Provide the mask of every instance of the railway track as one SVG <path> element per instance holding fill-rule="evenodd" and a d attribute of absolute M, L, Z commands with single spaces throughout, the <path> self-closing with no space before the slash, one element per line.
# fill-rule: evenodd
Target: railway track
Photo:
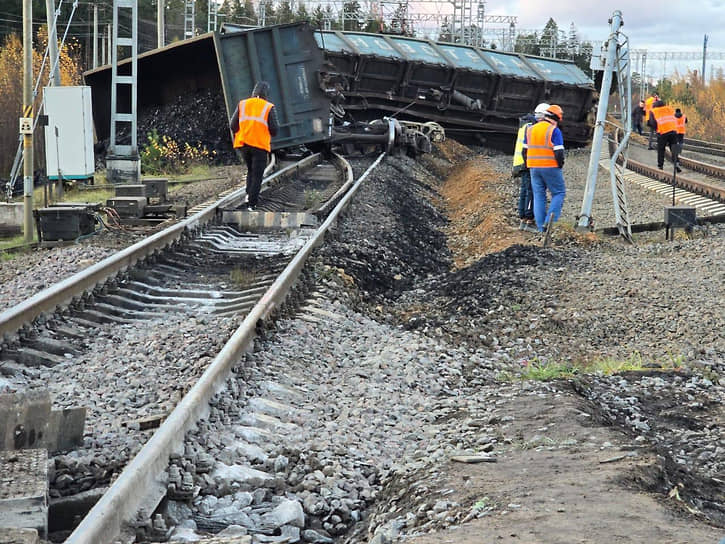
<path fill-rule="evenodd" d="M 137 515 L 138 509 L 158 501 L 166 492 L 153 485 L 165 468 L 170 453 L 179 446 L 185 431 L 208 409 L 207 404 L 232 367 L 250 346 L 258 328 L 282 311 L 291 296 L 297 302 L 310 283 L 304 272 L 305 262 L 370 171 L 382 160 L 382 154 L 355 183 L 350 165 L 338 155 L 329 161 L 318 154 L 286 166 L 265 180 L 258 212 L 237 211 L 245 195 L 237 190 L 180 222 L 1 313 L 0 332 L 6 338 L 0 357 L 0 369 L 19 388 L 29 389 L 56 382 L 58 374 L 77 381 L 78 398 L 58 398 L 62 406 L 88 404 L 87 436 L 73 472 L 65 471 L 51 481 L 51 495 L 56 498 L 113 485 L 67 542 L 111 542 Z M 138 346 L 139 357 L 114 359 L 114 345 Z M 181 355 L 173 352 L 180 342 L 186 346 Z M 218 337 L 228 337 L 226 344 L 220 345 Z M 103 386 L 115 382 L 116 390 Z M 98 362 L 105 355 L 110 364 Z"/>
<path fill-rule="evenodd" d="M 689 151 L 721 157 L 725 157 L 725 144 L 700 140 L 689 138 L 685 138 L 683 144 L 683 150 Z"/>
<path fill-rule="evenodd" d="M 706 216 L 719 216 L 725 214 L 725 167 L 688 158 L 684 156 L 680 158 L 680 163 L 684 170 L 680 173 L 676 174 L 665 169 L 659 169 L 643 160 L 639 160 L 639 154 L 635 153 L 636 159 L 631 152 L 626 164 L 624 176 L 626 180 L 668 197 L 673 194 L 673 183 L 675 184 L 674 193 L 675 202 L 684 205 L 695 207 L 700 214 Z M 616 141 L 610 140 L 609 152 L 612 153 L 616 145 Z M 623 160 L 620 156 L 619 165 L 623 164 Z"/>

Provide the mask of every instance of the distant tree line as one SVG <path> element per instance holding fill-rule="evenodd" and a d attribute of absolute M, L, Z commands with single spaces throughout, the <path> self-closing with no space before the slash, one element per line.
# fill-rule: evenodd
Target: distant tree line
<path fill-rule="evenodd" d="M 525 34 L 519 34 L 515 40 L 514 51 L 525 54 L 573 60 L 578 67 L 588 74 L 590 73 L 590 64 L 593 48 L 591 42 L 581 40 L 575 26 L 572 22 L 567 33 L 561 30 L 553 18 L 550 18 L 541 32 L 537 32 Z"/>

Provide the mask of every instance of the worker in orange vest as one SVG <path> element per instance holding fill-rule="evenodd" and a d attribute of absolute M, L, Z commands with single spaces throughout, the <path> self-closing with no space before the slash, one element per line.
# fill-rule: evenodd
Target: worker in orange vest
<path fill-rule="evenodd" d="M 687 116 L 684 115 L 680 108 L 675 108 L 675 115 L 678 137 L 678 142 L 681 151 L 684 140 L 685 132 L 686 132 Z"/>
<path fill-rule="evenodd" d="M 657 132 L 657 160 L 658 168 L 662 170 L 664 163 L 665 151 L 665 147 L 669 145 L 676 171 L 680 172 L 681 170 L 677 164 L 678 151 L 677 124 L 674 108 L 665 104 L 663 100 L 659 100 L 654 103 L 650 116 L 650 126 L 653 126 Z"/>
<path fill-rule="evenodd" d="M 566 192 L 565 183 L 562 170 L 565 158 L 562 132 L 558 127 L 563 118 L 563 109 L 557 105 L 550 105 L 546 111 L 542 120 L 526 129 L 522 153 L 527 166 L 530 170 L 533 194 L 533 202 L 534 216 L 538 230 L 543 233 L 554 222 L 558 220 L 561 213 Z M 551 202 L 547 211 L 547 189 L 551 194 Z"/>
<path fill-rule="evenodd" d="M 279 125 L 274 104 L 267 100 L 270 93 L 270 85 L 265 81 L 260 81 L 255 84 L 251 97 L 240 101 L 230 119 L 229 126 L 234 136 L 233 147 L 240 150 L 247 167 L 246 191 L 247 197 L 247 210 L 254 210 L 257 206 L 263 175 L 271 148 L 271 138 L 277 134 Z"/>
<path fill-rule="evenodd" d="M 650 116 L 654 103 L 660 99 L 657 93 L 653 93 L 651 96 L 646 99 L 645 104 L 645 120 L 648 126 L 650 126 L 650 130 L 648 142 L 648 150 L 654 150 L 653 144 L 655 129 L 654 127 L 650 125 Z"/>

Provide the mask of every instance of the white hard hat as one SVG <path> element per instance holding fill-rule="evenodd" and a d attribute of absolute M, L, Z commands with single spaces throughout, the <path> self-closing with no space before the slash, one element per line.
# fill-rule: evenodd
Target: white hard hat
<path fill-rule="evenodd" d="M 541 103 L 535 108 L 534 112 L 535 118 L 538 120 L 542 120 L 547 111 L 550 107 L 550 104 L 546 103 Z"/>

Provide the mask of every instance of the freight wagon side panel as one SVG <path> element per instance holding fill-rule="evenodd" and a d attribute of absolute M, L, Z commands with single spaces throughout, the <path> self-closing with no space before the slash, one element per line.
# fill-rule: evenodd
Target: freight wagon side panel
<path fill-rule="evenodd" d="M 256 82 L 262 80 L 267 81 L 272 89 L 269 100 L 275 104 L 280 125 L 280 130 L 272 142 L 272 149 L 278 149 L 313 142 L 319 142 L 328 138 L 330 100 L 320 88 L 318 77 L 324 59 L 308 24 L 303 23 L 277 26 L 223 34 L 215 34 L 217 56 L 227 110 L 230 116 L 240 100 L 249 96 Z"/>

